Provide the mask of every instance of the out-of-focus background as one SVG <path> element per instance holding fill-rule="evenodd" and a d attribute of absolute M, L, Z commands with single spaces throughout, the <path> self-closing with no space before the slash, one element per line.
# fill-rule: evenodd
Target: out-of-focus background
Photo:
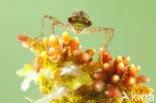
<path fill-rule="evenodd" d="M 20 85 L 23 79 L 19 77 L 15 74 L 18 69 L 22 68 L 25 63 L 31 63 L 33 58 L 33 53 L 32 53 L 21 46 L 15 38 L 17 34 L 26 34 L 33 37 L 37 36 L 41 34 L 41 21 L 42 17 L 46 14 L 53 16 L 65 23 L 67 22 L 67 17 L 71 16 L 72 12 L 78 10 L 84 10 L 89 14 L 94 26 L 96 27 L 101 26 L 107 27 L 111 27 L 115 29 L 115 34 L 111 43 L 108 48 L 111 54 L 115 57 L 119 55 L 131 57 L 131 63 L 140 65 L 143 69 L 139 72 L 145 75 L 151 79 L 151 80 L 147 85 L 155 89 L 156 85 L 156 36 L 156 0 L 94 0 L 3 0 L 0 4 L 0 69 L 0 103 L 30 103 L 24 99 L 24 96 L 32 97 L 32 98 L 36 99 L 40 97 L 39 93 L 38 88 L 35 84 L 31 83 L 31 88 L 26 92 L 22 92 L 20 89 Z M 93 48 L 97 49 L 101 44 L 104 39 L 103 34 L 91 35 L 87 34 L 78 36 L 83 47 L 83 49 L 89 48 Z M 55 27 L 56 33 L 59 35 L 66 30 L 59 27 Z M 49 33 L 49 24 L 46 20 L 46 29 L 45 31 L 48 36 Z M 72 32 L 68 32 L 73 36 L 75 36 Z M 153 95 L 156 95 L 154 92 Z"/>

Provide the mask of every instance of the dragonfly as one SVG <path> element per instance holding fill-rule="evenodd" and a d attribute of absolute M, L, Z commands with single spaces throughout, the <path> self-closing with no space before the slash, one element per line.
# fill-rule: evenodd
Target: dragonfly
<path fill-rule="evenodd" d="M 112 38 L 114 34 L 114 29 L 110 28 L 98 27 L 92 27 L 92 22 L 89 18 L 89 15 L 85 12 L 83 10 L 77 11 L 76 11 L 71 14 L 73 15 L 67 18 L 67 23 L 65 24 L 61 22 L 61 21 L 54 17 L 47 15 L 43 16 L 42 21 L 42 32 L 40 36 L 39 37 L 43 36 L 44 34 L 44 25 L 45 19 L 49 19 L 50 21 L 50 35 L 53 34 L 55 35 L 54 27 L 57 26 L 59 26 L 68 30 L 73 31 L 76 35 L 85 34 L 95 34 L 99 33 L 104 32 L 105 36 L 104 34 L 104 41 L 103 46 L 104 44 L 105 49 L 107 49 L 107 47 L 112 39 Z"/>

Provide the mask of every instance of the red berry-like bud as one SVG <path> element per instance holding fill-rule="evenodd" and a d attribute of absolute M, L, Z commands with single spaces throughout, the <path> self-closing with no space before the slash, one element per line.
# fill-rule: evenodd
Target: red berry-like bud
<path fill-rule="evenodd" d="M 138 65 L 136 65 L 135 68 L 136 68 L 136 72 L 139 72 L 141 69 L 142 68 Z"/>
<path fill-rule="evenodd" d="M 65 57 L 68 57 L 70 52 L 70 48 L 66 48 L 62 51 L 62 55 Z"/>
<path fill-rule="evenodd" d="M 95 49 L 87 49 L 85 52 L 91 56 L 93 56 L 95 53 L 96 52 Z"/>
<path fill-rule="evenodd" d="M 28 38 L 26 35 L 17 35 L 16 38 L 21 42 L 26 42 Z"/>
<path fill-rule="evenodd" d="M 97 81 L 95 81 L 93 85 L 93 89 L 98 92 L 102 91 L 102 89 L 103 91 L 105 87 L 105 83 L 101 80 Z"/>
<path fill-rule="evenodd" d="M 136 79 L 133 77 L 127 77 L 125 80 L 124 85 L 127 87 L 131 87 L 135 85 L 136 83 Z"/>
<path fill-rule="evenodd" d="M 123 58 L 120 56 L 118 56 L 115 60 L 114 65 L 115 63 L 115 66 L 119 64 L 121 62 L 123 62 Z"/>
<path fill-rule="evenodd" d="M 92 59 L 92 57 L 87 53 L 83 52 L 78 54 L 75 56 L 75 59 L 76 63 L 81 64 L 87 63 L 91 61 Z"/>
<path fill-rule="evenodd" d="M 70 47 L 70 51 L 73 52 L 76 50 L 79 51 L 80 49 L 79 41 L 77 37 L 73 38 L 69 41 L 68 47 L 69 46 Z"/>
<path fill-rule="evenodd" d="M 136 79 L 137 83 L 146 83 L 150 80 L 148 78 L 144 76 L 138 75 Z"/>
<path fill-rule="evenodd" d="M 122 75 L 124 73 L 125 69 L 124 63 L 122 62 L 118 63 L 118 65 L 116 67 L 116 72 L 118 75 Z"/>
<path fill-rule="evenodd" d="M 114 75 L 111 77 L 111 81 L 110 82 L 114 84 L 117 84 L 120 80 L 120 76 L 118 75 Z"/>
<path fill-rule="evenodd" d="M 120 91 L 119 90 L 114 88 L 111 88 L 107 90 L 106 89 L 105 94 L 111 98 L 116 98 L 120 95 Z"/>
<path fill-rule="evenodd" d="M 135 76 L 137 72 L 134 64 L 133 64 L 129 66 L 128 69 L 128 74 L 131 76 Z"/>
<path fill-rule="evenodd" d="M 101 48 L 100 51 L 101 56 L 102 54 L 102 59 L 103 63 L 104 63 L 108 62 L 112 60 L 112 57 L 110 53 L 106 50 Z"/>
<path fill-rule="evenodd" d="M 127 67 L 130 61 L 130 57 L 123 57 L 123 62 L 126 68 L 126 65 Z"/>
<path fill-rule="evenodd" d="M 107 74 L 102 70 L 98 71 L 97 70 L 94 74 L 94 78 L 97 80 L 106 80 L 107 78 Z"/>
<path fill-rule="evenodd" d="M 88 85 L 84 85 L 80 86 L 77 90 L 76 88 L 76 92 L 75 90 L 76 94 L 81 94 L 82 95 L 86 94 L 91 91 L 91 87 Z"/>
<path fill-rule="evenodd" d="M 108 72 L 112 72 L 114 70 L 113 65 L 112 63 L 106 62 L 108 63 L 104 63 L 103 66 L 104 71 Z"/>
<path fill-rule="evenodd" d="M 58 37 L 54 35 L 51 35 L 48 40 L 48 43 L 49 47 L 53 47 L 58 50 L 62 49 L 61 48 L 61 45 Z"/>

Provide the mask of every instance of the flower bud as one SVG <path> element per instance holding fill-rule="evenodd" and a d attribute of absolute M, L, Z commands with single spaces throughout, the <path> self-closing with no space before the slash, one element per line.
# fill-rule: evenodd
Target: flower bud
<path fill-rule="evenodd" d="M 117 84 L 120 80 L 120 76 L 119 75 L 115 75 L 115 74 L 111 77 L 111 81 L 110 82 L 114 84 Z"/>
<path fill-rule="evenodd" d="M 125 70 L 124 64 L 125 63 L 121 62 L 117 64 L 119 65 L 116 66 L 116 72 L 118 75 L 122 75 L 123 74 Z"/>
<path fill-rule="evenodd" d="M 59 53 L 55 48 L 51 47 L 50 47 L 47 52 L 49 60 L 52 62 L 57 62 L 60 57 Z"/>
<path fill-rule="evenodd" d="M 102 55 L 102 59 L 103 63 L 104 63 L 108 62 L 112 60 L 112 56 L 111 55 L 107 50 L 100 48 L 100 54 Z"/>
<path fill-rule="evenodd" d="M 115 66 L 119 64 L 119 63 L 123 61 L 123 58 L 120 56 L 118 56 L 115 60 Z"/>
<path fill-rule="evenodd" d="M 96 71 L 94 74 L 94 78 L 97 80 L 106 80 L 107 78 L 107 74 L 102 70 L 100 71 Z"/>
<path fill-rule="evenodd" d="M 50 47 L 54 47 L 55 49 L 60 50 L 61 49 L 61 45 L 58 37 L 54 35 L 51 35 L 49 38 L 48 43 L 49 48 Z"/>
<path fill-rule="evenodd" d="M 102 89 L 103 91 L 105 87 L 105 83 L 101 80 L 97 81 L 95 81 L 93 85 L 93 89 L 98 92 L 102 91 Z"/>
<path fill-rule="evenodd" d="M 77 37 L 76 37 L 74 38 L 73 38 L 70 40 L 68 45 L 70 48 L 71 53 L 77 50 L 78 52 L 80 49 L 79 41 Z"/>
<path fill-rule="evenodd" d="M 95 49 L 87 49 L 85 52 L 91 56 L 93 56 L 95 53 L 96 52 Z"/>
<path fill-rule="evenodd" d="M 77 90 L 76 88 L 76 94 L 79 94 L 84 95 L 91 91 L 91 87 L 88 85 L 84 85 L 80 86 Z"/>
<path fill-rule="evenodd" d="M 17 35 L 16 38 L 21 42 L 26 42 L 28 40 L 28 36 L 24 35 Z"/>
<path fill-rule="evenodd" d="M 135 85 L 136 83 L 136 81 L 134 77 L 127 77 L 125 80 L 124 85 L 127 87 L 131 87 Z"/>
<path fill-rule="evenodd" d="M 136 68 L 136 72 L 139 72 L 141 69 L 142 68 L 138 65 L 136 65 L 135 68 Z"/>
<path fill-rule="evenodd" d="M 112 63 L 106 62 L 108 63 L 104 63 L 103 66 L 104 71 L 108 72 L 112 72 L 114 70 L 113 65 Z"/>
<path fill-rule="evenodd" d="M 130 61 L 130 57 L 123 57 L 123 62 L 126 68 L 126 65 L 127 67 Z"/>
<path fill-rule="evenodd" d="M 128 74 L 131 76 L 135 76 L 137 72 L 134 64 L 133 64 L 129 66 L 128 69 Z"/>
<path fill-rule="evenodd" d="M 116 98 L 120 95 L 120 91 L 119 90 L 114 88 L 111 88 L 107 90 L 106 89 L 105 94 L 111 98 Z"/>
<path fill-rule="evenodd" d="M 70 35 L 66 32 L 65 31 L 62 35 L 62 41 L 64 44 L 68 44 L 70 40 Z"/>
<path fill-rule="evenodd" d="M 78 54 L 75 56 L 75 59 L 76 63 L 81 64 L 87 63 L 91 61 L 92 60 L 92 56 L 91 58 L 90 55 L 87 53 L 83 52 Z"/>
<path fill-rule="evenodd" d="M 45 48 L 46 47 L 47 49 L 48 45 L 48 38 L 46 36 L 43 40 L 43 44 Z"/>
<path fill-rule="evenodd" d="M 137 75 L 136 79 L 137 83 L 147 83 L 149 80 L 147 77 L 139 75 Z"/>

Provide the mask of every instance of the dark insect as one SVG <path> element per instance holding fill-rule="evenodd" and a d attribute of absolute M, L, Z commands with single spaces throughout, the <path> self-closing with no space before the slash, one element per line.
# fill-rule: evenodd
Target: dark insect
<path fill-rule="evenodd" d="M 45 19 L 49 19 L 51 21 L 50 26 L 50 36 L 53 33 L 55 35 L 54 27 L 55 25 L 65 28 L 65 29 L 73 31 L 74 33 L 78 35 L 81 34 L 93 34 L 102 32 L 106 33 L 105 34 L 104 46 L 106 49 L 109 44 L 114 34 L 114 29 L 110 28 L 98 27 L 94 27 L 93 29 L 92 25 L 92 21 L 88 19 L 90 18 L 89 17 L 87 13 L 83 11 L 77 11 L 73 13 L 71 17 L 68 17 L 68 22 L 69 23 L 65 24 L 61 22 L 57 19 L 56 18 L 51 16 L 45 15 L 42 20 L 42 34 L 39 36 L 43 36 L 44 34 L 44 23 Z"/>

